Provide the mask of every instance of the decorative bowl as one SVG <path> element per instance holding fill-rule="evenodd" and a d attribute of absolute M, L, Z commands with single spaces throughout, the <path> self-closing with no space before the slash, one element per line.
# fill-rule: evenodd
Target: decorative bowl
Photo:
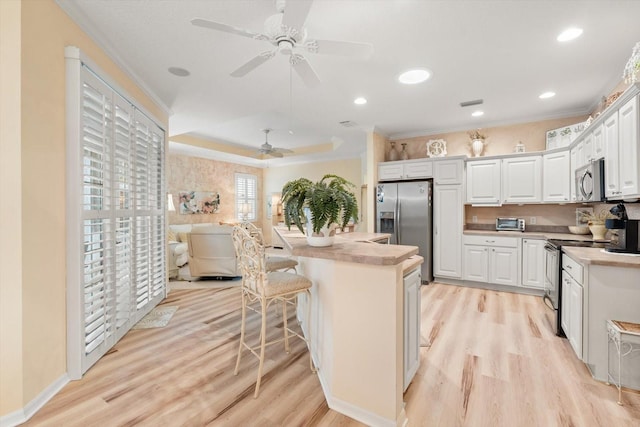
<path fill-rule="evenodd" d="M 570 233 L 580 235 L 585 235 L 590 233 L 590 230 L 588 226 L 568 226 Z"/>

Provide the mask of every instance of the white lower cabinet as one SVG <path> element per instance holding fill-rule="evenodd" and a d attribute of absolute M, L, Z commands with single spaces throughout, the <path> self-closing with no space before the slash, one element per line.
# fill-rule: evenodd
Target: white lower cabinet
<path fill-rule="evenodd" d="M 533 239 L 528 239 L 526 238 L 522 240 L 522 286 L 526 287 L 544 289 L 545 263 L 545 252 L 544 248 L 545 244 L 545 240 Z"/>
<path fill-rule="evenodd" d="M 561 288 L 561 326 L 571 345 L 578 358 L 582 359 L 583 355 L 583 305 L 582 266 L 567 256 L 563 255 L 563 266 Z"/>
<path fill-rule="evenodd" d="M 519 238 L 501 237 L 473 236 L 464 236 L 464 248 L 463 252 L 464 260 L 464 280 L 498 284 L 512 286 L 519 286 Z"/>
<path fill-rule="evenodd" d="M 420 334 L 421 312 L 421 295 L 420 291 L 421 283 L 421 270 L 418 268 L 404 276 L 404 354 L 403 358 L 404 366 L 403 375 L 404 381 L 403 390 L 406 390 L 414 377 L 419 367 L 420 361 Z"/>

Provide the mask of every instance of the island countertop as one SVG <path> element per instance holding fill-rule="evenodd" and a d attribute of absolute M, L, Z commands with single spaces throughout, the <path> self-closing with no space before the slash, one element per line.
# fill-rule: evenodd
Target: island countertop
<path fill-rule="evenodd" d="M 607 252 L 599 248 L 591 248 L 563 246 L 562 250 L 577 261 L 583 264 L 587 264 L 617 267 L 636 268 L 640 269 L 640 256 L 636 255 L 624 254 Z"/>
<path fill-rule="evenodd" d="M 418 247 L 414 246 L 379 244 L 373 242 L 389 239 L 390 234 L 384 233 L 376 233 L 354 232 L 337 234 L 333 245 L 329 247 L 313 247 L 308 245 L 305 236 L 296 229 L 289 230 L 285 227 L 273 227 L 274 231 L 279 237 L 292 255 L 299 256 L 374 265 L 399 265 L 412 256 L 418 254 Z"/>

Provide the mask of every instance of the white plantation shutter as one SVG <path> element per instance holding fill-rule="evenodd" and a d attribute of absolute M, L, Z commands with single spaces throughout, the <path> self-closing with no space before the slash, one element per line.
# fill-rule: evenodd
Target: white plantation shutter
<path fill-rule="evenodd" d="M 68 256 L 68 352 L 74 353 L 69 356 L 68 370 L 72 378 L 80 376 L 114 345 L 130 328 L 164 298 L 166 290 L 164 191 L 164 131 L 86 67 L 69 61 L 68 56 L 68 175 L 68 242 L 70 249 Z M 78 83 L 71 84 L 70 74 Z M 77 254 L 71 249 L 79 246 Z"/>
<path fill-rule="evenodd" d="M 246 218 L 247 220 L 254 221 L 257 217 L 257 176 L 249 174 L 237 173 L 235 175 L 236 214 L 236 219 L 243 221 L 245 219 L 242 210 L 242 206 L 245 204 L 249 204 L 251 208 L 249 213 Z"/>

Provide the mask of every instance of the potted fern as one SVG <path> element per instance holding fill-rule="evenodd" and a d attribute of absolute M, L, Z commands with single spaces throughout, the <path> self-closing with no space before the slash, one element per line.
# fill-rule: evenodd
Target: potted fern
<path fill-rule="evenodd" d="M 324 247 L 332 245 L 336 227 L 345 227 L 350 220 L 357 221 L 358 211 L 356 198 L 352 190 L 355 186 L 344 178 L 331 174 L 327 174 L 319 181 L 315 183 L 306 178 L 301 178 L 287 182 L 282 189 L 282 199 L 285 223 L 290 229 L 292 224 L 296 225 L 299 230 L 307 235 L 307 241 L 310 246 Z M 306 234 L 303 225 L 307 226 Z"/>

